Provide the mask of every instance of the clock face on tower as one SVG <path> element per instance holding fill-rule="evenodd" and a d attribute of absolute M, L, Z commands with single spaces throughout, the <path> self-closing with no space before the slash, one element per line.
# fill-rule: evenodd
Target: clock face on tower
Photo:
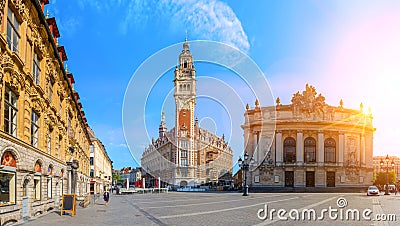
<path fill-rule="evenodd" d="M 190 105 L 192 102 L 194 106 L 195 104 L 195 98 L 185 97 L 178 97 L 176 104 L 177 104 L 178 109 L 190 109 L 191 107 Z"/>

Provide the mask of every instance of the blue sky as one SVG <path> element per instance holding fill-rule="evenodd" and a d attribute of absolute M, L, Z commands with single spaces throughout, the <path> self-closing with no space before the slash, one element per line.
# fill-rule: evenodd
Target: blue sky
<path fill-rule="evenodd" d="M 306 82 L 314 85 L 326 98 L 327 104 L 338 105 L 341 98 L 345 107 L 358 108 L 360 102 L 372 109 L 376 130 L 374 144 L 374 155 L 399 154 L 397 142 L 400 133 L 400 125 L 397 87 L 400 83 L 400 43 L 400 2 L 396 1 L 306 1 L 267 1 L 171 0 L 154 1 L 122 0 L 99 1 L 95 0 L 61 1 L 51 1 L 46 7 L 51 17 L 55 15 L 60 32 L 59 44 L 65 46 L 68 59 L 68 70 L 74 74 L 76 83 L 75 88 L 80 93 L 81 101 L 90 125 L 104 144 L 117 169 L 135 164 L 124 138 L 122 122 L 122 110 L 125 91 L 132 76 L 142 63 L 159 50 L 183 41 L 187 29 L 189 40 L 210 40 L 226 43 L 239 49 L 245 53 L 256 63 L 267 79 L 275 97 L 280 97 L 282 103 L 289 103 L 293 93 L 304 89 Z M 216 77 L 222 80 L 232 81 L 232 72 L 218 66 L 199 63 L 196 67 L 199 75 Z M 156 96 L 167 93 L 173 86 L 173 73 L 168 71 L 160 82 L 160 87 L 168 87 L 163 91 L 153 90 Z M 159 117 L 153 117 L 146 125 L 151 136 L 157 136 Z M 210 113 L 199 110 L 200 115 L 214 117 L 223 117 L 223 111 Z M 131 148 L 134 153 L 142 151 L 143 146 L 148 140 Z M 238 141 L 232 148 L 238 151 L 243 148 Z M 212 122 L 205 120 L 204 125 L 213 130 Z M 212 103 L 204 102 L 200 105 L 212 107 Z M 226 131 L 217 129 L 217 135 Z M 153 115 L 159 115 L 159 108 Z M 220 125 L 214 125 L 218 128 L 225 127 Z M 174 127 L 169 123 L 168 128 Z M 196 53 L 192 52 L 196 59 Z"/>

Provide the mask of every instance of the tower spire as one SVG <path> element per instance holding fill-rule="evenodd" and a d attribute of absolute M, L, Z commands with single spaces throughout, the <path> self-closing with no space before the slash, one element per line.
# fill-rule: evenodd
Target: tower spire
<path fill-rule="evenodd" d="M 188 32 L 186 28 L 185 32 L 186 34 L 185 38 L 185 42 L 189 41 L 188 40 Z"/>
<path fill-rule="evenodd" d="M 165 116 L 164 112 L 162 112 L 160 125 L 159 128 L 159 136 L 160 138 L 164 136 L 165 136 L 165 135 L 167 131 L 166 123 L 165 122 Z"/>

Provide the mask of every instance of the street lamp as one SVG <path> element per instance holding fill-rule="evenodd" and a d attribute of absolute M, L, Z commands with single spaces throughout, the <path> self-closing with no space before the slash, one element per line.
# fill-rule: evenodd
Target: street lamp
<path fill-rule="evenodd" d="M 252 156 L 250 160 L 249 159 L 248 160 L 249 156 L 247 152 L 244 155 L 244 160 L 240 159 L 242 158 L 240 156 L 238 160 L 239 167 L 241 167 L 244 173 L 244 187 L 243 196 L 248 196 L 248 192 L 247 177 L 247 172 L 249 169 L 250 165 L 253 165 L 254 163 L 254 159 Z"/>
<path fill-rule="evenodd" d="M 391 162 L 389 166 L 389 164 L 390 160 L 388 154 L 385 159 L 381 159 L 380 164 L 381 169 L 387 170 L 386 171 L 386 180 L 385 191 L 384 195 L 389 195 L 389 182 L 388 173 L 389 169 L 393 168 L 395 165 L 393 158 Z M 385 165 L 386 162 L 386 167 Z"/>

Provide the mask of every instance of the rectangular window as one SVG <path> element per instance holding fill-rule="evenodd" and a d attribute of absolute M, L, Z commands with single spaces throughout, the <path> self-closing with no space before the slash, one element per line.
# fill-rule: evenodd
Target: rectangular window
<path fill-rule="evenodd" d="M 187 148 L 188 146 L 188 141 L 184 140 L 185 141 L 181 141 L 181 148 Z"/>
<path fill-rule="evenodd" d="M 182 150 L 181 153 L 181 157 L 187 157 L 187 151 L 186 150 Z"/>
<path fill-rule="evenodd" d="M 34 200 L 41 200 L 41 176 L 34 176 Z"/>
<path fill-rule="evenodd" d="M 39 117 L 37 113 L 33 111 L 32 112 L 31 130 L 31 145 L 37 148 L 38 146 L 38 139 L 39 121 Z"/>
<path fill-rule="evenodd" d="M 93 166 L 93 157 L 90 157 L 90 165 Z"/>
<path fill-rule="evenodd" d="M 5 98 L 4 119 L 4 131 L 9 134 L 15 137 L 16 137 L 17 129 L 17 97 L 15 93 L 11 91 L 8 87 L 6 87 L 5 92 Z"/>
<path fill-rule="evenodd" d="M 1 171 L 0 172 L 0 206 L 15 204 L 16 185 L 15 180 L 15 172 Z"/>
<path fill-rule="evenodd" d="M 94 153 L 94 146 L 92 145 L 90 145 L 90 153 Z"/>
<path fill-rule="evenodd" d="M 48 198 L 52 198 L 52 177 L 48 177 L 47 180 L 47 196 Z"/>
<path fill-rule="evenodd" d="M 181 166 L 188 166 L 187 159 L 181 159 Z"/>
<path fill-rule="evenodd" d="M 7 25 L 7 41 L 9 49 L 14 52 L 19 53 L 19 38 L 20 40 L 19 30 L 20 24 L 15 16 L 14 12 L 9 8 L 8 10 Z"/>
<path fill-rule="evenodd" d="M 90 170 L 90 177 L 93 178 L 94 176 L 94 170 Z"/>
<path fill-rule="evenodd" d="M 40 83 L 40 59 L 36 53 L 35 51 L 34 53 L 33 64 L 32 69 L 33 67 L 33 72 L 32 72 L 35 83 L 35 84 L 39 85 Z"/>

